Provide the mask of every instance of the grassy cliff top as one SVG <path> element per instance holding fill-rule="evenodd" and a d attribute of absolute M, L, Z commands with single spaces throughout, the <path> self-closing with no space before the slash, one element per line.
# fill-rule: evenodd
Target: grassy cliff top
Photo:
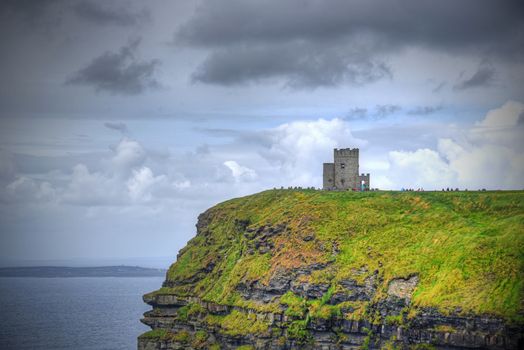
<path fill-rule="evenodd" d="M 383 298 L 392 279 L 417 275 L 419 279 L 411 301 L 411 308 L 437 307 L 441 312 L 490 314 L 522 323 L 524 311 L 524 191 L 484 192 L 333 192 L 309 190 L 270 190 L 256 194 L 223 202 L 210 209 L 199 218 L 199 232 L 180 253 L 178 261 L 171 266 L 166 279 L 171 288 L 162 288 L 158 293 L 198 296 L 205 300 L 225 304 L 252 307 L 267 311 L 277 307 L 278 302 L 264 304 L 246 300 L 236 291 L 239 284 L 249 285 L 255 281 L 266 285 L 277 271 L 289 271 L 314 264 L 325 264 L 326 268 L 301 277 L 304 283 L 328 283 L 335 289 L 339 281 L 351 279 L 362 282 L 372 274 L 379 275 L 379 292 L 374 298 Z M 272 247 L 268 252 L 249 251 L 249 232 L 261 227 L 276 227 L 285 226 L 285 230 L 271 238 Z"/>

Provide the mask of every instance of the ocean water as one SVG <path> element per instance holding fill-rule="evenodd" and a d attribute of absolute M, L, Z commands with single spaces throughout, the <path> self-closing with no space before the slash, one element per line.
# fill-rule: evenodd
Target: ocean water
<path fill-rule="evenodd" d="M 160 288 L 163 278 L 159 277 L 115 278 L 108 277 L 104 278 L 0 278 L 0 349 L 109 349 L 113 350 L 136 349 L 136 337 L 149 328 L 139 322 L 143 312 L 151 308 L 144 304 L 141 297 L 144 293 Z"/>

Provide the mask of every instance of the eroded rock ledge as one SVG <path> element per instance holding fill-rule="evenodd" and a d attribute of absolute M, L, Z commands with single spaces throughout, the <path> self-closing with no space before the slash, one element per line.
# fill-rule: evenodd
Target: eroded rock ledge
<path fill-rule="evenodd" d="M 351 319 L 336 314 L 327 318 L 306 316 L 309 320 L 302 328 L 303 333 L 295 331 L 296 326 L 302 319 L 285 312 L 262 312 L 255 309 L 224 305 L 203 301 L 198 298 L 186 297 L 159 293 L 145 296 L 144 301 L 153 307 L 153 310 L 145 313 L 142 322 L 154 330 L 140 337 L 138 349 L 143 350 L 170 349 L 236 349 L 243 346 L 247 349 L 300 349 L 304 348 L 333 350 L 338 349 L 418 348 L 453 349 L 467 348 L 472 349 L 519 349 L 522 329 L 518 327 L 509 327 L 500 319 L 476 316 L 465 317 L 444 315 L 433 309 L 425 309 L 412 318 L 400 311 L 405 307 L 405 300 L 390 295 L 385 301 L 371 305 L 370 309 L 384 315 L 384 323 L 375 323 L 363 317 Z M 353 295 L 360 295 L 359 286 L 354 290 Z"/>

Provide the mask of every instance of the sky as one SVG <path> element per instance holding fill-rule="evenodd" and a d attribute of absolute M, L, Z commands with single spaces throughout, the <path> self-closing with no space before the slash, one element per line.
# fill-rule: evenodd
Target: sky
<path fill-rule="evenodd" d="M 331 0 L 132 1 L 58 0 L 5 0 L 0 3 L 0 225 L 0 261 L 97 261 L 163 258 L 171 260 L 194 234 L 197 215 L 218 202 L 280 186 L 322 187 L 322 163 L 332 161 L 333 148 L 360 148 L 360 172 L 371 173 L 371 187 L 393 191 L 403 188 L 524 189 L 524 7 L 521 1 Z"/>

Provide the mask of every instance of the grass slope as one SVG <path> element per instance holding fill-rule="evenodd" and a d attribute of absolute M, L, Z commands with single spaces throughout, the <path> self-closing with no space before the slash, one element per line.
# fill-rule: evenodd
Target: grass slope
<path fill-rule="evenodd" d="M 235 290 L 237 283 L 258 280 L 265 284 L 277 269 L 290 269 L 315 263 L 331 262 L 329 269 L 315 272 L 304 281 L 331 283 L 331 293 L 339 280 L 350 278 L 361 281 L 377 270 L 382 282 L 375 299 L 384 297 L 391 279 L 418 274 L 420 280 L 412 299 L 412 310 L 422 307 L 436 307 L 444 313 L 454 312 L 497 315 L 511 321 L 523 322 L 524 309 L 524 191 L 488 192 L 370 192 L 362 193 L 303 190 L 270 190 L 253 195 L 224 202 L 208 210 L 210 220 L 206 230 L 191 240 L 168 271 L 168 280 L 183 283 L 173 288 L 163 288 L 156 292 L 199 296 L 205 300 L 224 304 L 253 307 L 262 311 L 277 310 L 286 300 L 268 304 L 258 304 L 243 299 Z M 274 249 L 267 254 L 246 254 L 247 239 L 239 227 L 239 220 L 248 220 L 250 227 L 285 223 L 289 230 L 274 238 Z M 188 279 L 198 274 L 202 279 L 187 284 Z M 214 268 L 210 273 L 205 269 L 213 264 Z M 319 309 L 320 314 L 332 311 Z M 314 236 L 313 240 L 303 239 L 307 236 Z M 294 297 L 287 295 L 283 299 Z"/>

